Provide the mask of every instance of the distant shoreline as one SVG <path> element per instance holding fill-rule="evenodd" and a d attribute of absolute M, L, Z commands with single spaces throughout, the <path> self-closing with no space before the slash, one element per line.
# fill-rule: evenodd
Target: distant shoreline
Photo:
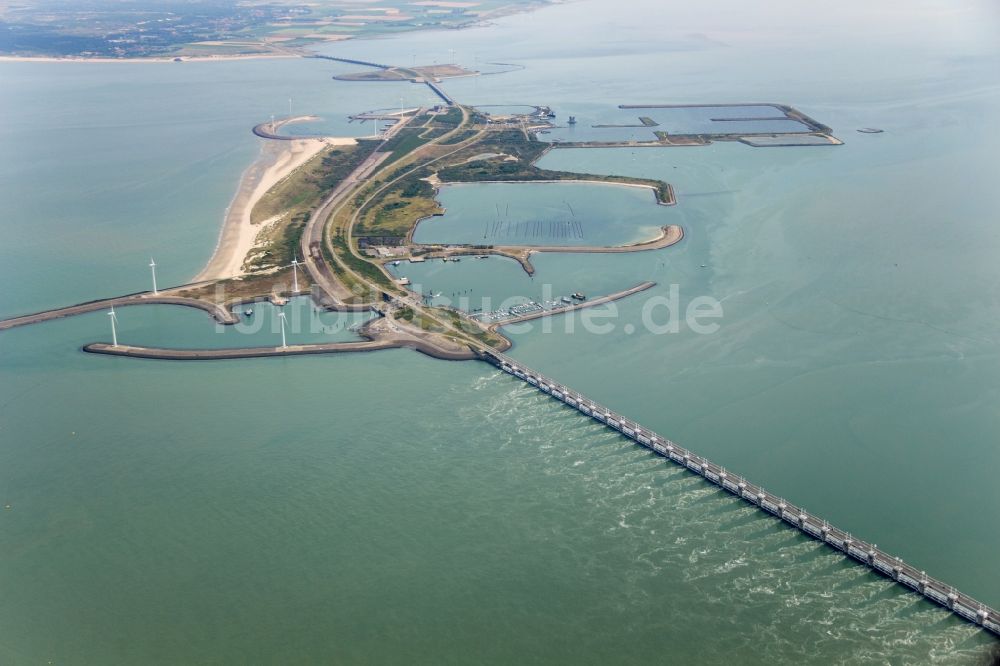
<path fill-rule="evenodd" d="M 264 59 L 281 59 L 302 58 L 304 55 L 292 54 L 262 53 L 260 54 L 223 55 L 186 56 L 157 56 L 120 58 L 98 57 L 60 56 L 30 56 L 0 55 L 0 62 L 37 62 L 106 64 L 121 63 L 126 64 L 149 63 L 213 62 Z"/>
<path fill-rule="evenodd" d="M 377 33 L 345 34 L 333 33 L 325 35 L 314 43 L 294 46 L 287 48 L 302 51 L 297 53 L 274 53 L 183 55 L 132 56 L 120 58 L 101 56 L 45 55 L 24 55 L 0 54 L 0 62 L 44 62 L 63 63 L 68 62 L 91 63 L 124 63 L 177 62 L 178 57 L 181 62 L 205 62 L 287 58 L 308 58 L 314 54 L 313 48 L 325 44 L 353 41 L 389 39 L 410 33 L 461 30 L 490 26 L 498 19 L 521 14 L 531 13 L 558 4 L 562 4 L 573 0 L 549 0 L 543 3 L 524 6 L 510 5 L 500 7 L 465 23 L 452 26 L 418 26 L 402 32 L 389 34 Z"/>

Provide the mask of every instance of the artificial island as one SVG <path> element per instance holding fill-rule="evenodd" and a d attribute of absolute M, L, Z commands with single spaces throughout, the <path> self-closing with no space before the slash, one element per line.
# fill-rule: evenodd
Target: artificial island
<path fill-rule="evenodd" d="M 453 65 L 406 68 L 349 59 L 374 70 L 337 78 L 356 81 L 399 81 L 428 86 L 441 101 L 436 106 L 360 112 L 356 120 L 384 124 L 370 139 L 347 139 L 286 134 L 287 125 L 313 120 L 313 116 L 291 116 L 258 124 L 252 131 L 264 141 L 261 160 L 248 170 L 228 214 L 214 257 L 192 283 L 161 290 L 155 287 L 150 291 L 104 299 L 1 321 L 0 330 L 118 306 L 167 303 L 203 309 L 222 324 L 236 324 L 245 305 L 266 299 L 279 306 L 292 297 L 309 296 L 318 308 L 374 314 L 358 331 L 364 341 L 288 344 L 283 327 L 281 346 L 231 349 L 166 349 L 97 342 L 83 346 L 90 353 L 167 360 L 206 360 L 370 351 L 406 347 L 446 360 L 483 360 L 748 503 L 984 629 L 1000 636 L 1000 613 L 914 567 L 735 474 L 503 354 L 513 343 L 501 332 L 504 325 L 575 311 L 626 297 L 655 285 L 644 281 L 620 292 L 588 298 L 581 293 L 486 317 L 454 307 L 437 305 L 390 272 L 390 264 L 438 259 L 456 261 L 497 255 L 514 259 L 531 275 L 531 255 L 538 252 L 641 252 L 663 250 L 684 239 L 680 225 L 662 225 L 655 235 L 637 242 L 614 245 L 573 245 L 574 211 L 568 219 L 510 221 L 497 208 L 495 221 L 487 224 L 480 243 L 424 243 L 414 240 L 420 222 L 442 213 L 437 194 L 443 186 L 467 183 L 580 183 L 648 189 L 651 205 L 676 206 L 677 198 L 670 184 L 659 180 L 550 170 L 536 165 L 547 152 L 564 146 L 585 147 L 611 146 L 654 147 L 703 146 L 715 141 L 737 141 L 753 148 L 839 145 L 829 128 L 784 104 L 620 105 L 621 122 L 596 122 L 580 137 L 575 116 L 560 126 L 550 107 L 529 105 L 521 112 L 495 113 L 457 103 L 441 86 L 442 78 L 477 74 Z M 670 128 L 680 113 L 691 129 L 678 132 Z"/>

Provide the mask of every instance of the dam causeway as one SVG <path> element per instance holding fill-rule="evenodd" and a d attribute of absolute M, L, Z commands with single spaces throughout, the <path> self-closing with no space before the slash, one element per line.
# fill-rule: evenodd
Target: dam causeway
<path fill-rule="evenodd" d="M 342 63 L 353 64 L 386 70 L 393 69 L 390 65 L 361 60 L 317 54 L 308 57 L 328 60 Z M 430 76 L 423 78 L 422 82 L 448 106 L 454 106 L 455 102 L 453 98 L 444 91 Z"/>
<path fill-rule="evenodd" d="M 620 433 L 629 439 L 792 526 L 811 538 L 822 542 L 877 573 L 909 588 L 964 620 L 1000 636 L 1000 613 L 893 556 L 868 543 L 855 538 L 848 533 L 766 491 L 761 487 L 678 445 L 666 438 L 612 411 L 577 392 L 533 370 L 503 354 L 492 350 L 479 350 L 480 358 L 590 418 Z"/>

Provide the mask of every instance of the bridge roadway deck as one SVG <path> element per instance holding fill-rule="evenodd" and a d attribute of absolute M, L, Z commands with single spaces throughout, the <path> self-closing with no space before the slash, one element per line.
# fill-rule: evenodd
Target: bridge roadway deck
<path fill-rule="evenodd" d="M 320 54 L 313 54 L 308 57 L 333 61 L 351 64 L 354 64 L 366 66 L 383 69 L 390 69 L 390 65 L 381 64 L 367 61 L 337 57 Z"/>
<path fill-rule="evenodd" d="M 453 106 L 455 103 L 453 99 L 435 82 L 428 78 L 423 81 L 429 88 L 449 106 Z"/>
<path fill-rule="evenodd" d="M 503 354 L 491 351 L 480 352 L 482 359 L 595 420 L 621 433 L 633 441 L 681 466 L 794 527 L 813 539 L 819 540 L 878 573 L 912 589 L 929 600 L 946 608 L 959 617 L 1000 636 L 1000 613 L 949 585 L 927 576 L 924 572 L 881 550 L 874 545 L 861 540 L 731 472 L 589 399 L 585 396 L 544 376 Z"/>

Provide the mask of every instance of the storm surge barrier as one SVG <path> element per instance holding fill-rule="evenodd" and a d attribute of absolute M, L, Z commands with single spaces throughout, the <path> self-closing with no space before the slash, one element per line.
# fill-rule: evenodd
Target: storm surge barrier
<path fill-rule="evenodd" d="M 388 65 L 355 59 L 343 58 L 320 54 L 313 54 L 308 57 L 333 61 L 350 64 L 353 64 L 372 67 L 386 70 L 392 68 Z"/>
<path fill-rule="evenodd" d="M 674 443 L 668 439 L 614 412 L 579 393 L 527 367 L 504 354 L 490 350 L 477 352 L 480 358 L 590 418 L 620 433 L 629 439 L 792 526 L 811 538 L 822 542 L 880 574 L 909 588 L 967 621 L 1000 636 L 1000 613 L 949 585 L 927 576 L 924 572 L 836 527 L 712 462 Z"/>

